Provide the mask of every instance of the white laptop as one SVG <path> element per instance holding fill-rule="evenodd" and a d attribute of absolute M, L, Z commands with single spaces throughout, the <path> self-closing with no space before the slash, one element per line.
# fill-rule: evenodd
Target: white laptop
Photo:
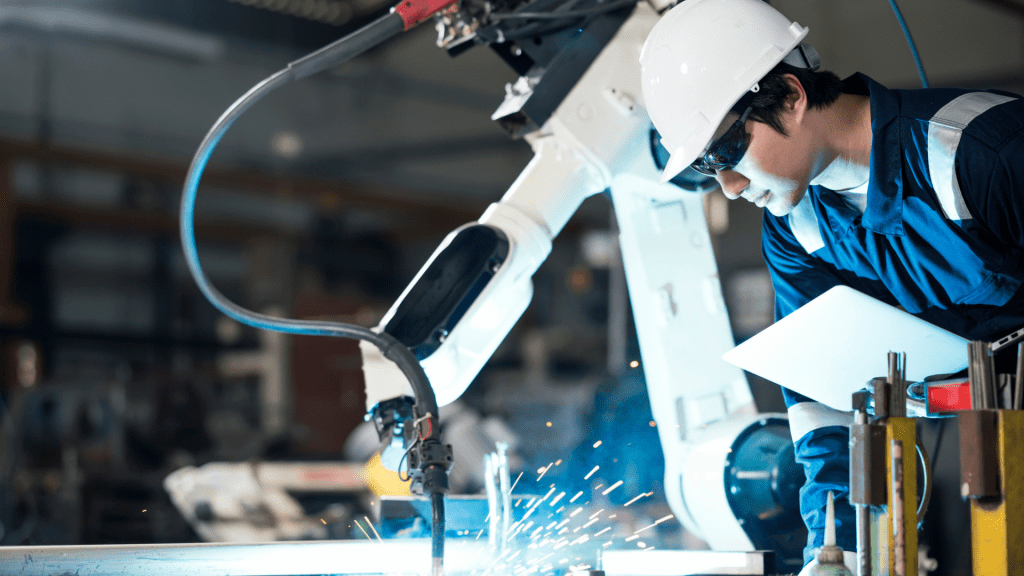
<path fill-rule="evenodd" d="M 743 369 L 839 410 L 852 410 L 851 397 L 853 393 L 866 387 L 871 378 L 888 376 L 888 351 L 906 353 L 906 373 L 909 381 L 920 381 L 931 375 L 957 372 L 967 367 L 967 340 L 848 287 L 838 285 L 723 355 L 725 360 Z"/>

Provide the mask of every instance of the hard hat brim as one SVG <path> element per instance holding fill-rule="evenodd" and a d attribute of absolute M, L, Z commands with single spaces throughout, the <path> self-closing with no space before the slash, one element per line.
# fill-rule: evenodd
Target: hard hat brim
<path fill-rule="evenodd" d="M 717 126 L 706 125 L 691 133 L 684 143 L 673 150 L 669 150 L 670 156 L 660 178 L 660 183 L 666 183 L 675 177 L 692 163 L 712 139 Z"/>

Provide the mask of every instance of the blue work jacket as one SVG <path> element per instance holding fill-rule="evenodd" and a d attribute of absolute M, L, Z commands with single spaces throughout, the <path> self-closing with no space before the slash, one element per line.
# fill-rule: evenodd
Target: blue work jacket
<path fill-rule="evenodd" d="M 782 318 L 837 284 L 849 286 L 966 338 L 992 340 L 1024 326 L 1024 146 L 1024 99 L 1007 93 L 953 89 L 890 90 L 859 73 L 844 81 L 844 92 L 870 95 L 872 139 L 869 178 L 863 214 L 835 191 L 813 185 L 792 213 L 781 218 L 764 211 L 762 246 L 776 294 L 776 318 Z M 805 557 L 822 544 L 827 494 L 831 489 L 837 497 L 837 543 L 847 550 L 855 550 L 853 510 L 847 500 L 849 476 L 848 438 L 851 417 L 784 389 L 798 459 L 808 478 L 801 492 L 801 512 L 810 531 Z"/>

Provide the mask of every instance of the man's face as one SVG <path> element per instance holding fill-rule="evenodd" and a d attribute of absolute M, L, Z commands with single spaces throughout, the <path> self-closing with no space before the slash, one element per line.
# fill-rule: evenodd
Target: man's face
<path fill-rule="evenodd" d="M 800 131 L 798 123 L 792 121 L 792 113 L 783 113 L 782 122 L 789 135 L 785 137 L 766 124 L 747 119 L 745 128 L 750 135 L 749 147 L 741 159 L 732 169 L 716 171 L 716 177 L 726 197 L 730 199 L 744 198 L 759 207 L 764 207 L 777 216 L 784 216 L 790 213 L 803 197 L 813 176 L 814 166 L 810 139 Z M 714 136 L 715 140 L 735 122 L 738 116 L 731 113 L 725 119 Z"/>

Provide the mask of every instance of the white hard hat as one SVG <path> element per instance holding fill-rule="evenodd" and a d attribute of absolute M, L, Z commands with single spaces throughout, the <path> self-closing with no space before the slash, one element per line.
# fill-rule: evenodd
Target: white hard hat
<path fill-rule="evenodd" d="M 758 81 L 798 46 L 809 30 L 791 21 L 762 0 L 686 0 L 667 12 L 655 25 L 648 36 L 640 56 L 642 92 L 648 113 L 670 155 L 661 182 L 668 181 L 692 163 L 708 144 L 717 128 L 735 103 L 756 85 Z"/>

